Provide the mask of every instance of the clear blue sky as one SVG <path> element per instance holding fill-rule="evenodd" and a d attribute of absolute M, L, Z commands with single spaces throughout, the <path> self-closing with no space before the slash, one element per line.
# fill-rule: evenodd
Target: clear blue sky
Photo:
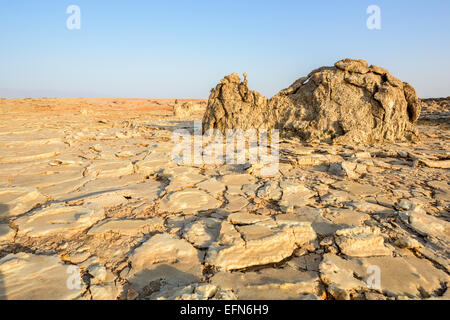
<path fill-rule="evenodd" d="M 250 87 L 266 95 L 271 96 L 311 70 L 323 65 L 331 65 L 342 57 L 361 58 L 388 69 L 401 80 L 411 82 L 421 97 L 450 96 L 450 0 L 402 0 L 388 1 L 366 0 L 325 1 L 203 0 L 180 1 L 96 0 L 0 0 L 0 97 L 128 97 L 151 98 L 208 98 L 209 90 L 225 75 L 233 72 L 248 73 Z M 66 29 L 67 8 L 71 3 L 81 7 L 81 30 Z M 374 3 L 381 8 L 381 30 L 368 30 L 366 8 Z"/>

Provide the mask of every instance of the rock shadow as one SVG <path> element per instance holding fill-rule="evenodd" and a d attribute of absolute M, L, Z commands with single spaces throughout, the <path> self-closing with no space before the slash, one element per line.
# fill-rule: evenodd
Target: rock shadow
<path fill-rule="evenodd" d="M 71 198 L 60 200 L 55 201 L 54 203 L 62 203 L 66 202 L 75 201 L 86 198 L 92 197 L 98 195 L 122 190 L 122 188 L 113 188 L 115 189 L 111 189 L 101 190 L 85 194 L 78 195 Z"/>
<path fill-rule="evenodd" d="M 129 287 L 139 293 L 139 298 L 151 298 L 162 290 L 174 291 L 179 288 L 187 286 L 193 283 L 200 282 L 201 280 L 199 276 L 192 273 L 186 272 L 178 269 L 172 265 L 166 264 L 158 264 L 155 268 L 143 270 L 135 274 L 132 278 L 128 279 Z"/>
<path fill-rule="evenodd" d="M 155 128 L 169 131 L 174 132 L 178 130 L 187 130 L 190 134 L 194 134 L 196 135 L 199 133 L 194 132 L 194 126 L 195 122 L 199 122 L 201 124 L 202 120 L 172 120 L 167 122 L 171 123 L 168 125 L 148 124 L 147 126 L 150 128 Z M 201 131 L 201 125 L 200 128 L 200 135 L 202 134 Z"/>
<path fill-rule="evenodd" d="M 3 279 L 2 273 L 0 271 L 0 301 L 3 300 L 7 300 L 6 291 L 6 290 Z"/>
<path fill-rule="evenodd" d="M 6 300 L 6 291 L 2 274 L 0 271 L 0 300 Z M 2 223 L 1 221 L 2 217 L 4 217 L 8 216 L 9 210 L 9 206 L 5 204 L 0 203 L 0 223 Z M 7 233 L 8 231 L 1 228 L 0 229 L 0 237 L 1 237 Z"/>
<path fill-rule="evenodd" d="M 8 218 L 8 214 L 10 210 L 10 209 L 9 205 L 4 204 L 0 203 L 0 223 L 2 223 L 2 220 L 6 220 L 7 216 Z M 1 229 L 0 230 L 0 238 L 3 235 Z"/>

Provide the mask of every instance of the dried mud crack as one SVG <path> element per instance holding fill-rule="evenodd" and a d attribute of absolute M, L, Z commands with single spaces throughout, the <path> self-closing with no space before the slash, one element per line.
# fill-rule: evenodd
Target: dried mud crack
<path fill-rule="evenodd" d="M 447 163 L 450 158 L 450 128 L 447 124 L 449 99 L 417 100 L 410 87 L 380 68 L 347 60 L 335 66 L 317 70 L 269 100 L 248 89 L 247 79 L 227 78 L 213 92 L 210 100 L 168 100 L 110 99 L 0 99 L 0 299 L 391 299 L 448 299 L 450 231 L 450 172 Z M 286 131 L 279 145 L 280 159 L 278 171 L 270 176 L 260 175 L 260 167 L 250 164 L 176 164 L 172 161 L 173 133 L 178 129 L 191 129 L 192 121 L 202 121 L 207 127 L 223 129 L 239 124 L 244 128 L 274 127 Z M 334 117 L 345 104 L 336 94 L 349 90 L 367 102 L 368 123 L 360 123 L 359 135 L 347 128 L 353 119 Z M 319 113 L 323 119 L 311 117 L 308 107 L 322 108 L 319 98 L 331 103 L 330 114 Z M 368 285 L 375 269 L 380 271 L 380 287 L 374 288 Z M 81 286 L 70 286 L 71 277 L 76 270 L 81 276 Z M 390 97 L 398 107 L 388 118 L 387 112 Z M 214 109 L 225 108 L 222 119 Z M 242 107 L 242 113 L 236 116 L 235 107 Z M 43 287 L 38 279 L 45 279 L 47 286 Z"/>

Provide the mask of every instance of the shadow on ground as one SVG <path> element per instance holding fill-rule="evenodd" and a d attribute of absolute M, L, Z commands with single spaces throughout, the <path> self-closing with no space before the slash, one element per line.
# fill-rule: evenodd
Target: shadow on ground
<path fill-rule="evenodd" d="M 167 121 L 171 124 L 167 125 L 149 124 L 147 127 L 160 129 L 170 131 L 172 132 L 180 130 L 185 130 L 192 134 L 194 133 L 194 126 L 196 122 L 200 123 L 201 124 L 201 120 L 174 120 L 170 121 Z M 200 127 L 200 132 L 194 134 L 198 134 L 201 135 L 201 126 Z"/>
<path fill-rule="evenodd" d="M 0 224 L 2 221 L 2 219 L 6 219 L 8 217 L 9 207 L 8 205 L 0 203 Z M 2 236 L 1 232 L 1 228 L 0 231 L 0 236 Z"/>
<path fill-rule="evenodd" d="M 0 274 L 0 301 L 3 300 L 7 300 L 6 291 L 5 287 L 4 286 L 3 277 L 1 271 Z"/>
<path fill-rule="evenodd" d="M 201 280 L 197 275 L 180 270 L 168 264 L 161 264 L 152 269 L 146 269 L 139 272 L 129 279 L 130 287 L 136 290 L 139 294 L 140 298 L 148 298 L 164 289 L 170 291 L 180 287 L 187 286 L 193 283 L 198 282 Z"/>
<path fill-rule="evenodd" d="M 0 223 L 2 223 L 1 219 L 8 216 L 9 208 L 9 206 L 5 204 L 0 203 Z M 1 271 L 0 274 L 0 300 L 6 300 L 6 293 L 4 285 L 3 277 Z M 7 229 L 8 228 L 0 228 L 0 238 L 8 232 Z"/>
<path fill-rule="evenodd" d="M 55 203 L 62 203 L 80 200 L 81 199 L 92 197 L 98 195 L 122 190 L 122 188 L 113 188 L 115 189 L 111 189 L 101 190 L 89 193 L 78 195 L 71 198 L 55 201 Z"/>

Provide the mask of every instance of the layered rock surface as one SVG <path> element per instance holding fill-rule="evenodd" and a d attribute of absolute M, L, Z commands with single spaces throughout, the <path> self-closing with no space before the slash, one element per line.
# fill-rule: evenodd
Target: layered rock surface
<path fill-rule="evenodd" d="M 236 73 L 225 77 L 211 92 L 206 112 L 203 118 L 203 130 L 217 129 L 223 132 L 227 129 L 279 129 L 284 136 L 294 136 L 306 141 L 320 141 L 342 143 L 370 143 L 388 141 L 411 141 L 417 138 L 418 132 L 414 125 L 419 117 L 422 104 L 412 86 L 394 77 L 385 69 L 375 66 L 369 66 L 365 60 L 346 59 L 337 62 L 334 67 L 322 67 L 311 72 L 308 76 L 298 79 L 288 88 L 281 91 L 269 100 L 257 92 L 249 90 L 246 75 L 243 82 Z"/>
<path fill-rule="evenodd" d="M 424 107 L 417 124 L 423 134 L 416 144 L 335 145 L 327 143 L 302 143 L 296 139 L 279 140 L 279 170 L 272 176 L 263 176 L 254 164 L 175 164 L 170 156 L 176 143 L 171 138 L 174 130 L 190 128 L 191 121 L 201 119 L 198 113 L 184 121 L 173 116 L 173 100 L 157 103 L 150 100 L 92 99 L 40 99 L 0 100 L 0 299 L 203 299 L 448 299 L 450 278 L 449 247 L 450 172 L 446 166 L 450 158 L 450 126 L 439 120 L 442 115 L 450 114 L 445 99 Z M 380 288 L 373 288 L 368 285 L 374 270 L 380 270 Z M 68 287 L 77 269 L 81 272 L 80 287 Z M 79 113 L 80 106 L 89 113 Z"/>
<path fill-rule="evenodd" d="M 0 300 L 10 299 L 11 300 L 65 300 L 81 298 L 82 288 L 76 285 L 70 286 L 69 280 L 68 266 L 64 265 L 57 256 L 51 256 L 37 255 L 25 253 L 9 254 L 0 260 L 0 273 L 2 282 L 2 286 L 0 292 Z"/>

